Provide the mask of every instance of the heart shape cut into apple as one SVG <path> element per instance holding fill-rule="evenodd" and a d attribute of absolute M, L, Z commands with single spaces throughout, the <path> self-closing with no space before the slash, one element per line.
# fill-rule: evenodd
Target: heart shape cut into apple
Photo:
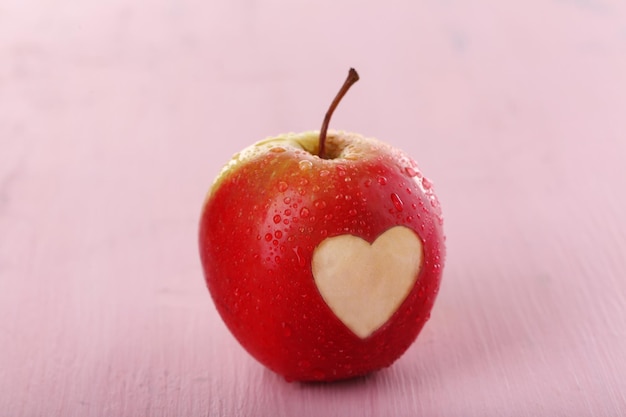
<path fill-rule="evenodd" d="M 354 235 L 343 235 L 327 238 L 314 250 L 312 262 L 312 270 L 315 283 L 325 302 L 334 313 L 354 334 L 363 339 L 368 337 L 387 322 L 406 298 L 414 286 L 421 268 L 423 256 L 422 242 L 414 231 L 404 226 L 395 226 L 382 233 L 371 245 L 366 241 Z"/>

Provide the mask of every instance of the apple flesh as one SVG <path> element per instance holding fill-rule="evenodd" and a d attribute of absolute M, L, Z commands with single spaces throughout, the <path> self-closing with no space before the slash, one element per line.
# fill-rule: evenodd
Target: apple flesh
<path fill-rule="evenodd" d="M 445 252 L 441 210 L 430 182 L 422 175 L 415 162 L 402 152 L 377 140 L 350 133 L 328 131 L 324 158 L 319 158 L 319 132 L 288 134 L 258 142 L 233 157 L 216 179 L 206 199 L 201 216 L 199 239 L 201 259 L 208 287 L 217 309 L 232 334 L 253 357 L 290 381 L 327 381 L 360 376 L 390 365 L 411 345 L 428 319 L 440 284 Z"/>

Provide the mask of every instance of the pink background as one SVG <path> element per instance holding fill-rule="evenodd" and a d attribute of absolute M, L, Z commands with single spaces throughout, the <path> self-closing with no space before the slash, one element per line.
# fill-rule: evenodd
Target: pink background
<path fill-rule="evenodd" d="M 101 1 L 3 0 L 0 9 L 0 414 L 8 416 L 470 416 L 624 416 L 626 412 L 626 55 L 626 3 L 620 0 L 437 1 L 275 0 L 174 0 Z M 289 384 L 254 361 L 236 343 L 216 313 L 203 282 L 196 241 L 198 217 L 205 192 L 223 163 L 240 149 L 271 134 L 319 128 L 325 110 L 352 65 L 362 76 L 339 108 L 331 126 L 375 136 L 409 152 L 434 181 L 446 216 L 448 259 L 441 292 L 431 318 L 415 345 L 393 366 L 366 379 L 331 385 Z"/>

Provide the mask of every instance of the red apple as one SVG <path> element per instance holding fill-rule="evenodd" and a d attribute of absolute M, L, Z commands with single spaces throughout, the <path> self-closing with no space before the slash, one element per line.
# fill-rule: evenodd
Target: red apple
<path fill-rule="evenodd" d="M 256 143 L 233 157 L 216 179 L 205 202 L 201 217 L 199 238 L 201 259 L 209 290 L 219 313 L 230 330 L 243 347 L 259 361 L 288 380 L 327 381 L 360 376 L 390 365 L 411 345 L 428 319 L 439 287 L 445 252 L 441 210 L 430 183 L 422 174 L 412 158 L 384 143 L 352 133 L 325 131 L 334 108 L 358 75 L 351 69 L 349 78 L 330 108 L 321 131 L 282 135 Z"/>

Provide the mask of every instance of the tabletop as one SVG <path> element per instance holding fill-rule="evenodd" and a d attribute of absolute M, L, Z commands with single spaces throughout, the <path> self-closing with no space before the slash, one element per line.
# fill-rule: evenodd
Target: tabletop
<path fill-rule="evenodd" d="M 626 416 L 626 2 L 618 0 L 474 1 L 443 0 L 368 2 L 352 0 L 79 1 L 7 0 L 0 3 L 0 415 L 11 416 L 548 416 Z M 198 253 L 197 234 L 201 206 L 214 177 L 233 154 L 257 140 L 284 132 L 318 129 L 326 109 L 350 66 L 362 75 L 335 114 L 331 126 L 379 138 L 409 153 L 433 182 L 444 212 L 448 253 L 440 292 L 430 319 L 416 341 L 394 365 L 367 377 L 333 384 L 289 383 L 254 360 L 233 338 L 219 316 L 206 289 Z"/>

